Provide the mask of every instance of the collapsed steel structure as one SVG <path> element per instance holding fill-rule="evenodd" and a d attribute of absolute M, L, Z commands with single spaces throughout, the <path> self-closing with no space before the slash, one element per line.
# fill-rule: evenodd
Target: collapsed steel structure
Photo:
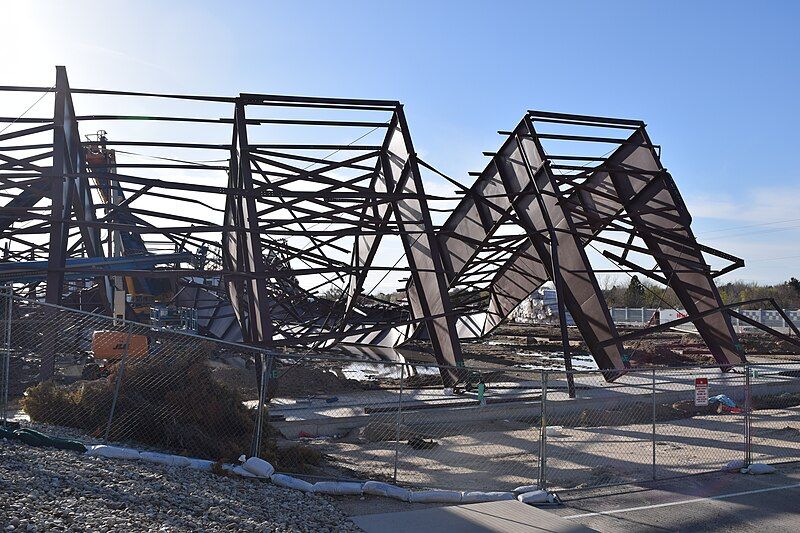
<path fill-rule="evenodd" d="M 0 241 L 4 247 L 0 276 L 17 290 L 44 298 L 49 303 L 93 307 L 108 312 L 113 302 L 113 276 L 124 277 L 130 313 L 151 300 L 196 308 L 204 334 L 263 346 L 328 347 L 341 343 L 396 347 L 414 338 L 428 338 L 438 363 L 450 367 L 462 365 L 460 340 L 487 336 L 532 292 L 550 279 L 557 289 L 565 356 L 569 365 L 565 310 L 569 312 L 597 362 L 610 381 L 625 371 L 622 342 L 652 332 L 653 328 L 620 335 L 612 320 L 590 260 L 593 249 L 616 265 L 615 271 L 635 272 L 674 289 L 693 324 L 722 367 L 745 361 L 729 317 L 744 318 L 722 302 L 713 279 L 744 264 L 742 260 L 698 243 L 691 230 L 691 218 L 641 121 L 528 111 L 513 131 L 501 132 L 505 142 L 467 188 L 417 157 L 401 103 L 395 101 L 243 94 L 232 98 L 70 88 L 65 67 L 58 67 L 54 87 L 0 86 L 2 93 L 40 93 L 53 97 L 54 117 L 0 117 L 8 126 L 0 135 L 0 182 L 5 203 L 0 209 Z M 115 110 L 142 99 L 191 109 L 191 115 L 77 114 L 100 99 Z M 435 224 L 431 205 L 453 199 L 425 193 L 425 172 L 457 187 L 458 203 L 443 223 Z M 376 294 L 373 290 L 386 276 L 407 273 L 402 299 Z M 84 141 L 78 128 L 89 124 L 115 128 L 114 141 L 102 133 Z M 204 127 L 230 139 L 212 142 L 193 140 Z M 728 262 L 713 272 L 703 254 Z M 462 378 L 449 369 L 442 374 L 447 386 Z M 42 379 L 52 374 L 52 361 L 43 362 Z M 796 338 L 756 325 L 796 344 Z M 394 248 L 402 252 L 396 262 L 386 258 Z M 115 137 L 127 129 L 134 139 Z M 142 128 L 156 126 L 149 139 Z M 181 137 L 162 140 L 164 131 Z"/>
<path fill-rule="evenodd" d="M 558 299 L 567 308 L 601 369 L 623 369 L 622 346 L 585 248 L 599 241 L 612 249 L 602 251 L 605 258 L 673 288 L 716 360 L 724 366 L 743 362 L 743 357 L 713 278 L 743 264 L 742 260 L 698 244 L 690 228 L 691 218 L 669 173 L 663 167 L 642 122 L 638 121 L 529 111 L 513 131 L 504 132 L 505 140 L 441 231 L 446 260 L 453 280 L 465 276 L 483 249 L 503 256 L 487 288 L 490 294 L 487 309 L 460 317 L 462 334 L 483 336 L 497 326 L 521 301 L 548 280 L 555 280 Z M 502 236 L 499 245 L 492 239 L 501 225 L 509 223 L 511 214 L 527 238 L 509 248 Z M 540 124 L 568 125 L 573 130 L 624 131 L 622 136 L 601 136 L 590 131 L 579 134 L 542 133 L 536 130 Z M 727 267 L 713 274 L 702 252 L 713 254 L 731 262 Z M 647 270 L 627 258 L 631 252 L 654 259 L 655 267 Z M 548 153 L 543 146 L 546 141 L 567 146 L 570 153 Z M 623 240 L 599 235 L 604 232 L 623 236 Z M 598 157 L 597 145 L 604 151 L 611 144 L 611 151 Z"/>

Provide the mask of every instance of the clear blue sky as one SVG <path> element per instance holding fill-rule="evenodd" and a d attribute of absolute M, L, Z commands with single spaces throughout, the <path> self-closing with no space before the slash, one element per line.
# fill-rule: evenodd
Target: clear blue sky
<path fill-rule="evenodd" d="M 55 64 L 66 64 L 74 86 L 224 94 L 255 92 L 401 99 L 405 105 L 417 149 L 430 162 L 466 182 L 466 172 L 484 167 L 481 151 L 497 148 L 496 130 L 511 128 L 528 108 L 644 119 L 695 218 L 695 228 L 702 241 L 745 257 L 748 267 L 730 278 L 775 282 L 800 275 L 800 172 L 797 168 L 800 112 L 800 2 L 482 2 L 230 2 L 138 2 L 19 2 L 4 4 L 0 36 L 0 83 L 52 85 Z"/>

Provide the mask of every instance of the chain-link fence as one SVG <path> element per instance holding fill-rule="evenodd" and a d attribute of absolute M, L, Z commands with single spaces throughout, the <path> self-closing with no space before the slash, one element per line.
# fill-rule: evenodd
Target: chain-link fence
<path fill-rule="evenodd" d="M 231 361 L 243 368 L 261 360 L 261 352 L 244 346 L 214 342 L 195 336 L 15 298 L 11 301 L 6 294 L 0 301 L 4 310 L 3 327 L 7 332 L 4 353 L 3 419 L 15 423 L 31 423 L 62 436 L 77 436 L 95 441 L 127 443 L 211 459 L 233 459 L 252 450 L 256 416 L 258 397 L 255 371 L 243 373 L 230 383 L 216 370 Z"/>
<path fill-rule="evenodd" d="M 439 367 L 431 363 L 335 358 L 274 352 L 202 338 L 185 332 L 166 330 L 10 297 L 0 295 L 3 336 L 3 357 L 0 377 L 3 423 L 27 425 L 58 436 L 72 436 L 88 442 L 112 442 L 221 461 L 234 461 L 240 454 L 264 456 L 282 471 L 310 479 L 378 479 L 409 486 L 477 490 L 503 490 L 534 483 L 561 491 L 684 476 L 723 469 L 733 461 L 779 462 L 800 460 L 800 363 L 752 364 L 723 371 L 710 367 L 633 369 L 609 384 L 601 371 L 574 371 L 572 398 L 565 371 L 505 368 L 458 368 L 468 382 L 455 391 L 443 388 Z"/>

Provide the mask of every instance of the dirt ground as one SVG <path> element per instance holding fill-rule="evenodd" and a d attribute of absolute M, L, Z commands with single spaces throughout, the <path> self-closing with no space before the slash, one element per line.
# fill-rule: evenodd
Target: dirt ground
<path fill-rule="evenodd" d="M 485 339 L 462 341 L 462 349 L 466 366 L 474 368 L 506 368 L 521 365 L 534 365 L 545 368 L 564 369 L 561 357 L 563 350 L 559 328 L 555 325 L 506 323 Z M 645 338 L 624 343 L 623 347 L 632 367 L 711 365 L 715 362 L 699 335 L 675 331 L 666 331 L 649 335 Z M 760 333 L 740 334 L 740 341 L 749 359 L 755 362 L 764 362 L 765 356 L 769 361 L 780 360 L 800 360 L 800 348 L 783 341 L 779 341 Z M 569 328 L 570 349 L 573 356 L 589 356 L 588 349 L 576 328 Z M 424 354 L 428 358 L 433 356 L 427 343 L 411 342 L 409 348 Z M 632 328 L 620 327 L 620 333 L 632 332 Z"/>
<path fill-rule="evenodd" d="M 656 465 L 653 469 L 653 424 L 634 424 L 609 427 L 577 427 L 556 429 L 547 438 L 547 464 L 548 486 L 556 490 L 564 490 L 620 483 L 661 479 L 722 469 L 731 461 L 744 459 L 744 420 L 742 415 L 723 414 L 660 422 L 656 425 L 655 440 Z M 334 443 L 319 444 L 319 449 L 336 462 L 368 477 L 390 479 L 394 476 L 394 462 L 397 455 L 397 483 L 465 490 L 510 490 L 517 486 L 537 482 L 539 470 L 539 429 L 533 425 L 519 424 L 515 429 L 507 421 L 485 426 L 483 431 L 436 437 L 437 445 L 430 449 L 414 449 L 404 442 Z M 787 409 L 756 410 L 752 415 L 753 461 L 800 461 L 800 406 Z"/>
<path fill-rule="evenodd" d="M 559 329 L 553 325 L 509 324 L 502 326 L 485 340 L 461 342 L 466 367 L 482 370 L 507 370 L 518 368 L 542 368 L 563 369 L 562 346 Z M 400 386 L 400 378 L 381 371 L 379 363 L 365 363 L 367 367 L 372 365 L 379 371 L 361 376 L 359 380 L 351 379 L 342 372 L 348 363 L 307 359 L 296 364 L 291 362 L 279 365 L 274 375 L 270 392 L 272 396 L 295 398 L 324 395 L 333 396 L 338 393 L 381 388 L 396 388 Z M 666 331 L 624 345 L 632 368 L 711 365 L 715 362 L 699 336 L 680 332 Z M 751 362 L 800 361 L 800 351 L 784 342 L 776 342 L 761 334 L 745 334 L 740 337 Z M 238 390 L 249 400 L 257 397 L 256 382 L 252 368 L 215 368 L 215 377 Z M 570 343 L 576 369 L 588 369 L 594 367 L 591 357 L 575 328 L 569 328 Z M 403 356 L 409 360 L 434 363 L 430 344 L 415 341 L 403 348 Z M 442 387 L 441 380 L 435 373 L 404 377 L 403 386 L 409 388 Z"/>

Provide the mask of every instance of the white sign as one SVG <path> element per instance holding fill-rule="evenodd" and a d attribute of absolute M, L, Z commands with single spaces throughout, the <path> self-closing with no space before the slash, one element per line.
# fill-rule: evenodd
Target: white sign
<path fill-rule="evenodd" d="M 709 397 L 708 392 L 708 378 L 695 378 L 695 400 L 694 402 L 696 406 L 707 406 Z"/>

